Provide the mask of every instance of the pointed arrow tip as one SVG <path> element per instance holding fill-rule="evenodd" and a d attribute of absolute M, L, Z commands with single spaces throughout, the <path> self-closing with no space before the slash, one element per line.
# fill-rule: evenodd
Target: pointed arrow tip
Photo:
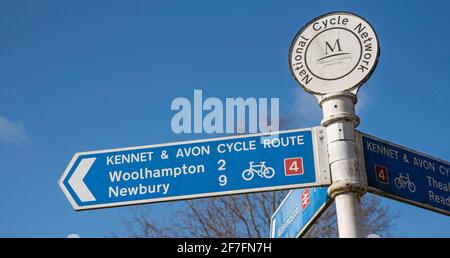
<path fill-rule="evenodd" d="M 95 162 L 96 158 L 84 158 L 86 159 L 82 159 L 76 168 L 68 182 L 71 187 L 80 200 L 82 202 L 95 201 L 96 199 L 91 192 L 84 182 L 83 180 L 89 171 L 94 162 Z"/>

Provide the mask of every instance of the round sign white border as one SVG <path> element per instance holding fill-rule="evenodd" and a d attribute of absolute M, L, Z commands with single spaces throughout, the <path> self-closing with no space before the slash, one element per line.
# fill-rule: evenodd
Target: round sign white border
<path fill-rule="evenodd" d="M 307 87 L 302 84 L 297 78 L 292 68 L 291 63 L 292 60 L 291 55 L 298 39 L 306 29 L 310 26 L 315 22 L 327 16 L 343 14 L 341 15 L 347 15 L 354 16 L 362 20 L 369 25 L 370 29 L 373 31 L 377 44 L 376 52 L 377 51 L 375 59 L 373 65 L 368 72 L 359 82 L 343 91 L 353 92 L 356 93 L 361 86 L 369 79 L 375 70 L 378 64 L 381 51 L 380 42 L 377 34 L 372 24 L 362 17 L 354 13 L 346 11 L 332 11 L 334 12 L 329 12 L 316 17 L 308 22 L 297 32 L 292 41 L 289 48 L 288 55 L 288 64 L 290 72 L 295 81 L 302 87 L 305 91 L 314 95 L 324 95 L 329 94 L 335 92 L 324 92 L 314 91 Z"/>

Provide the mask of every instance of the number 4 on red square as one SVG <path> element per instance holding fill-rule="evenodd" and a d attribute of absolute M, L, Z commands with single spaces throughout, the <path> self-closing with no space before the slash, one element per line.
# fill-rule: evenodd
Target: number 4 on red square
<path fill-rule="evenodd" d="M 303 159 L 300 157 L 296 157 L 292 158 L 288 158 L 284 159 L 284 166 L 285 174 L 286 176 L 297 175 L 301 175 L 304 173 L 303 166 Z"/>
<path fill-rule="evenodd" d="M 379 165 L 375 165 L 375 169 L 376 177 L 377 181 L 378 181 L 385 184 L 389 184 L 388 171 L 386 167 Z"/>

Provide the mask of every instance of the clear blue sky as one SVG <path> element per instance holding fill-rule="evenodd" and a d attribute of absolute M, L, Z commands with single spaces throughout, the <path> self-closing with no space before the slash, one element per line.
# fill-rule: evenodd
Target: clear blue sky
<path fill-rule="evenodd" d="M 194 89 L 203 89 L 204 97 L 279 97 L 282 116 L 289 118 L 298 128 L 319 125 L 321 118 L 320 110 L 312 97 L 304 93 L 292 78 L 287 66 L 287 52 L 294 35 L 306 22 L 323 13 L 340 10 L 354 12 L 366 18 L 376 29 L 381 45 L 380 63 L 372 77 L 359 92 L 358 114 L 361 118 L 359 129 L 365 132 L 446 160 L 450 159 L 449 115 L 450 83 L 450 23 L 448 19 L 449 1 L 179 1 L 3 1 L 0 7 L 0 236 L 63 237 L 75 232 L 85 237 L 101 237 L 113 232 L 124 232 L 121 218 L 129 216 L 128 208 L 119 208 L 79 212 L 74 211 L 58 186 L 57 181 L 75 152 L 203 138 L 211 135 L 175 135 L 169 125 L 173 114 L 169 105 L 175 97 L 192 97 Z M 401 212 L 394 235 L 402 237 L 433 236 L 450 237 L 450 217 L 386 200 L 392 210 Z M 155 210 L 164 215 L 171 209 L 169 204 L 156 204 Z"/>

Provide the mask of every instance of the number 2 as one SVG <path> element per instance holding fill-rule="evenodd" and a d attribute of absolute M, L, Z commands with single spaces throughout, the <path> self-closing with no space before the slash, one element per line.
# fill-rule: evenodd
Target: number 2
<path fill-rule="evenodd" d="M 218 162 L 219 167 L 218 169 L 219 171 L 223 171 L 227 169 L 225 167 L 226 161 L 224 159 L 220 159 Z"/>

